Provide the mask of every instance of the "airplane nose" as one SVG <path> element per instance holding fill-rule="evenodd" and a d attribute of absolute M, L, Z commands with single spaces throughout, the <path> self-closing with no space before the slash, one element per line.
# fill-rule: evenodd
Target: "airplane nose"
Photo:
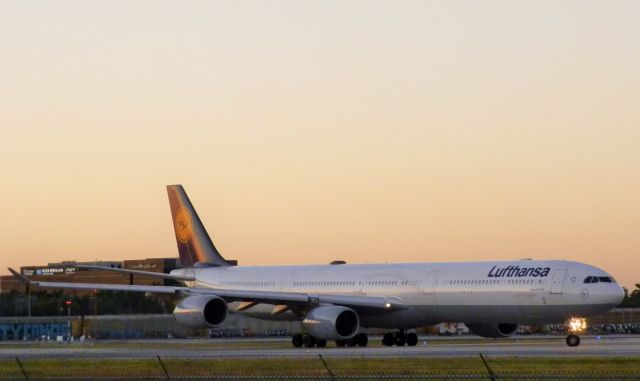
<path fill-rule="evenodd" d="M 624 290 L 623 288 L 618 285 L 616 285 L 617 289 L 614 291 L 612 299 L 614 300 L 614 303 L 612 304 L 619 305 L 623 300 L 625 295 Z"/>

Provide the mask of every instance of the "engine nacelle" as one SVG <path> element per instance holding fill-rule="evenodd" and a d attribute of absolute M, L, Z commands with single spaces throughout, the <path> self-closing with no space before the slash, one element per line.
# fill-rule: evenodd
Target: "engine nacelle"
<path fill-rule="evenodd" d="M 472 333 L 482 337 L 491 338 L 500 338 L 509 337 L 515 334 L 519 326 L 518 324 L 510 323 L 493 323 L 489 324 L 465 324 L 469 329 Z"/>
<path fill-rule="evenodd" d="M 302 322 L 308 334 L 318 339 L 331 340 L 345 340 L 354 336 L 358 331 L 360 323 L 358 314 L 353 310 L 349 308 L 341 306 L 320 306 L 309 311 Z"/>
<path fill-rule="evenodd" d="M 197 295 L 199 296 L 190 296 L 179 302 L 173 312 L 175 319 L 181 324 L 193 328 L 205 328 L 218 326 L 224 322 L 228 314 L 228 308 L 227 304 L 222 298 L 215 296 Z"/>

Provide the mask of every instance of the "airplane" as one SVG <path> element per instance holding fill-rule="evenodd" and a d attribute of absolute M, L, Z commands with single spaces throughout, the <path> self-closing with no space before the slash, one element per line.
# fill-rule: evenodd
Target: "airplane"
<path fill-rule="evenodd" d="M 293 347 L 324 347 L 330 339 L 338 346 L 367 346 L 369 339 L 363 328 L 375 328 L 387 330 L 382 339 L 384 346 L 415 346 L 419 340 L 414 329 L 444 322 L 464 322 L 471 332 L 482 337 L 501 338 L 514 335 L 522 324 L 564 323 L 568 328 L 567 345 L 574 347 L 580 344 L 579 332 L 586 328 L 586 318 L 605 312 L 617 306 L 625 294 L 613 277 L 601 269 L 579 262 L 560 260 L 537 260 L 375 264 L 346 264 L 343 260 L 324 265 L 277 266 L 236 266 L 226 260 L 215 247 L 182 185 L 168 185 L 167 189 L 181 266 L 168 274 L 126 269 L 116 269 L 85 265 L 77 267 L 105 270 L 170 279 L 181 282 L 183 286 L 116 285 L 106 284 L 50 282 L 35 281 L 11 269 L 15 277 L 34 286 L 67 289 L 109 290 L 177 294 L 183 296 L 173 312 L 178 323 L 195 328 L 212 328 L 222 325 L 230 314 L 243 314 L 259 319 L 301 322 L 302 332 L 295 333 L 291 340 Z"/>

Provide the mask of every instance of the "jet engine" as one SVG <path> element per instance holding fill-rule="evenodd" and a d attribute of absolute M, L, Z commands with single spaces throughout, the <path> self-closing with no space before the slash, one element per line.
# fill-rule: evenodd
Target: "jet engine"
<path fill-rule="evenodd" d="M 199 296 L 189 296 L 178 303 L 173 313 L 175 318 L 180 324 L 193 328 L 205 328 L 218 326 L 224 322 L 228 314 L 228 307 L 226 302 L 221 298 L 217 296 L 197 295 Z"/>
<path fill-rule="evenodd" d="M 509 337 L 515 334 L 519 326 L 518 324 L 510 323 L 492 323 L 488 324 L 465 324 L 469 329 L 472 333 L 482 337 L 491 338 L 500 338 Z"/>
<path fill-rule="evenodd" d="M 349 308 L 341 306 L 320 306 L 309 311 L 302 322 L 308 334 L 318 339 L 331 340 L 345 340 L 353 337 L 358 331 L 360 323 L 358 314 L 353 310 Z"/>

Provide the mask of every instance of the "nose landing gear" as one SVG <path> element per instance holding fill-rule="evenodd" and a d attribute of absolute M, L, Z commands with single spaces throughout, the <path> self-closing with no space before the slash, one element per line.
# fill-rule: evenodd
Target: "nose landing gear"
<path fill-rule="evenodd" d="M 577 335 L 573 334 L 569 334 L 566 338 L 566 342 L 568 346 L 573 347 L 575 347 L 579 345 L 580 343 L 580 337 Z"/>

